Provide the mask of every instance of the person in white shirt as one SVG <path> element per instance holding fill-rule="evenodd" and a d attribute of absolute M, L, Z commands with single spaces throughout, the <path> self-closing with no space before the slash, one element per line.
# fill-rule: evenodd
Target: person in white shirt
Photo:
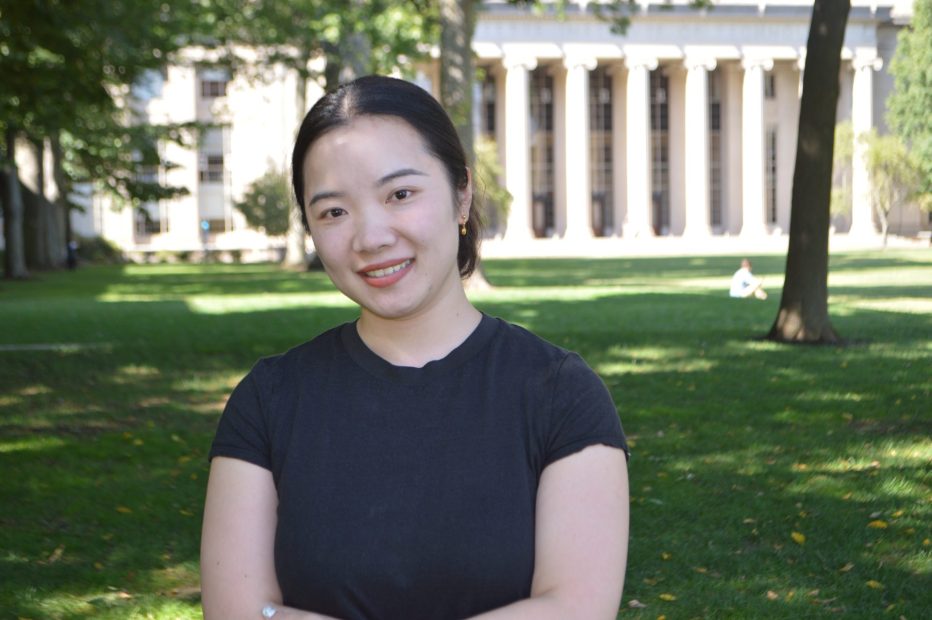
<path fill-rule="evenodd" d="M 736 298 L 747 298 L 753 296 L 759 299 L 763 300 L 767 298 L 767 293 L 762 287 L 762 280 L 754 276 L 751 270 L 751 262 L 747 259 L 743 259 L 741 263 L 741 268 L 735 272 L 732 278 L 730 290 L 730 296 Z"/>

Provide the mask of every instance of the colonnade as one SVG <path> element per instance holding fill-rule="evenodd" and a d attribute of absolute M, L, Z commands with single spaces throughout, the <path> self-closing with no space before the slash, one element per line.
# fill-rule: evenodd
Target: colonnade
<path fill-rule="evenodd" d="M 554 90 L 563 93 L 562 105 L 553 107 L 564 117 L 553 124 L 564 132 L 561 140 L 554 140 L 564 164 L 555 171 L 561 178 L 564 191 L 554 204 L 564 223 L 553 233 L 568 239 L 593 238 L 590 172 L 590 72 L 600 65 L 608 68 L 613 80 L 611 95 L 614 105 L 623 107 L 612 129 L 615 160 L 624 162 L 623 167 L 615 166 L 614 181 L 616 223 L 612 234 L 627 237 L 642 237 L 656 234 L 652 221 L 651 71 L 683 72 L 685 87 L 675 114 L 682 114 L 682 169 L 675 174 L 682 185 L 681 202 L 670 207 L 679 210 L 683 236 L 706 237 L 714 234 L 710 213 L 710 179 L 709 74 L 718 68 L 731 75 L 730 82 L 740 86 L 728 90 L 727 114 L 740 116 L 740 122 L 722 120 L 722 132 L 740 131 L 740 136 L 728 136 L 741 152 L 729 154 L 728 174 L 740 176 L 732 184 L 732 207 L 726 232 L 752 238 L 772 233 L 774 227 L 766 212 L 767 154 L 765 84 L 777 61 L 791 61 L 799 75 L 799 89 L 794 95 L 792 117 L 797 118 L 805 51 L 797 49 L 793 57 L 769 55 L 750 49 L 722 56 L 716 48 L 678 49 L 672 57 L 630 49 L 608 58 L 586 53 L 582 44 L 541 57 L 529 52 L 507 52 L 481 61 L 505 87 L 497 89 L 504 109 L 497 138 L 503 142 L 505 184 L 513 199 L 504 236 L 509 240 L 533 237 L 530 104 L 530 75 L 538 66 L 552 68 L 554 79 L 564 81 Z M 883 66 L 875 49 L 859 49 L 844 59 L 843 71 L 851 72 L 851 119 L 856 137 L 874 127 L 873 74 Z M 851 234 L 866 234 L 874 231 L 863 148 L 856 142 L 853 172 Z M 796 133 L 796 126 L 783 129 Z"/>

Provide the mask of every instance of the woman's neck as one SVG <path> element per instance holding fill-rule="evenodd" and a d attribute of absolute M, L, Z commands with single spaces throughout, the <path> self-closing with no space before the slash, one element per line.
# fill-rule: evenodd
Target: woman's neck
<path fill-rule="evenodd" d="M 378 316 L 363 309 L 357 324 L 358 334 L 367 347 L 383 359 L 396 366 L 422 367 L 431 361 L 442 359 L 468 338 L 480 322 L 481 314 L 468 300 L 463 292 L 461 297 L 457 295 L 451 302 L 418 314 L 403 318 L 386 318 Z"/>

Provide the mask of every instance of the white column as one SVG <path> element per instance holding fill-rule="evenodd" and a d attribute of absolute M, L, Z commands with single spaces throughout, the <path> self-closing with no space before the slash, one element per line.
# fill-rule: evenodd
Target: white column
<path fill-rule="evenodd" d="M 505 239 L 511 240 L 532 238 L 531 211 L 531 195 L 529 125 L 529 72 L 537 67 L 536 58 L 507 56 L 502 60 L 506 71 L 505 82 L 505 126 L 507 127 L 505 151 L 505 184 L 513 199 L 509 214 Z"/>
<path fill-rule="evenodd" d="M 766 235 L 765 216 L 765 167 L 764 121 L 763 117 L 764 103 L 764 72 L 772 70 L 774 61 L 768 59 L 745 59 L 742 63 L 744 74 L 742 94 L 742 219 L 741 235 L 749 238 Z"/>
<path fill-rule="evenodd" d="M 625 237 L 653 236 L 653 231 L 650 224 L 651 210 L 651 160 L 650 137 L 650 91 L 649 72 L 657 68 L 658 62 L 656 58 L 629 58 L 625 62 L 628 72 L 626 98 L 626 121 L 627 205 L 626 218 L 621 231 Z"/>
<path fill-rule="evenodd" d="M 624 132 L 626 108 L 626 89 L 625 72 L 621 63 L 613 66 L 609 69 L 612 80 L 612 144 L 613 164 L 612 168 L 613 182 L 612 186 L 613 200 L 613 237 L 621 234 L 626 202 L 626 194 L 623 190 L 627 186 L 626 175 L 626 136 Z"/>
<path fill-rule="evenodd" d="M 712 58 L 692 58 L 688 57 L 684 63 L 687 70 L 686 81 L 685 122 L 685 155 L 686 159 L 685 172 L 685 223 L 684 236 L 707 236 L 711 234 L 709 204 L 710 200 L 709 131 L 708 72 L 714 70 L 717 62 Z"/>
<path fill-rule="evenodd" d="M 565 147 L 566 229 L 564 237 L 570 239 L 588 239 L 593 237 L 591 217 L 590 130 L 589 107 L 589 71 L 594 70 L 597 64 L 595 58 L 571 57 L 563 59 L 566 70 L 565 97 Z"/>
<path fill-rule="evenodd" d="M 869 236 L 877 234 L 873 221 L 870 191 L 870 181 L 866 163 L 866 147 L 859 138 L 873 129 L 873 72 L 882 68 L 882 60 L 874 54 L 856 55 L 851 65 L 854 71 L 852 89 L 852 108 L 851 117 L 854 140 L 854 148 L 852 166 L 852 203 L 851 224 L 849 235 L 856 236 Z"/>

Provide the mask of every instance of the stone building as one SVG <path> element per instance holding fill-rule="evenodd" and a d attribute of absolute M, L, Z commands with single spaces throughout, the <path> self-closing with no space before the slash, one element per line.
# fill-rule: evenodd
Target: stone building
<path fill-rule="evenodd" d="M 486 0 L 482 5 L 473 45 L 481 72 L 474 91 L 476 131 L 496 140 L 505 172 L 503 182 L 515 198 L 507 220 L 493 224 L 498 246 L 526 246 L 538 239 L 572 243 L 604 237 L 616 244 L 671 236 L 711 245 L 724 236 L 751 240 L 787 235 L 799 106 L 812 2 L 797 0 L 766 1 L 718 0 L 712 10 L 694 10 L 685 1 L 642 0 L 625 36 L 613 34 L 609 24 L 595 16 L 594 2 L 570 1 L 563 15 L 514 7 L 503 1 Z M 203 67 L 204 55 L 192 49 L 188 63 L 171 67 L 134 90 L 140 112 L 155 121 L 209 121 L 222 125 L 207 132 L 197 151 L 165 146 L 165 156 L 179 167 L 152 172 L 170 183 L 189 187 L 189 196 L 146 206 L 149 216 L 111 209 L 105 196 L 93 196 L 86 214 L 75 217 L 76 231 L 107 237 L 132 254 L 233 249 L 255 258 L 271 258 L 284 242 L 250 229 L 233 205 L 251 182 L 270 169 L 286 172 L 294 133 L 303 110 L 297 110 L 295 76 L 272 66 L 263 80 L 248 80 Z M 885 133 L 885 102 L 894 84 L 887 70 L 895 49 L 897 32 L 910 17 L 912 4 L 909 0 L 853 0 L 842 53 L 838 120 L 850 120 L 856 134 L 875 128 Z M 855 236 L 877 234 L 861 151 L 852 160 L 852 213 L 834 217 L 833 235 Z M 891 215 L 891 232 L 911 236 L 929 228 L 929 216 L 912 207 Z M 437 84 L 437 65 L 425 66 L 416 80 L 428 89 Z M 309 103 L 321 94 L 320 88 L 312 84 L 306 96 Z"/>

